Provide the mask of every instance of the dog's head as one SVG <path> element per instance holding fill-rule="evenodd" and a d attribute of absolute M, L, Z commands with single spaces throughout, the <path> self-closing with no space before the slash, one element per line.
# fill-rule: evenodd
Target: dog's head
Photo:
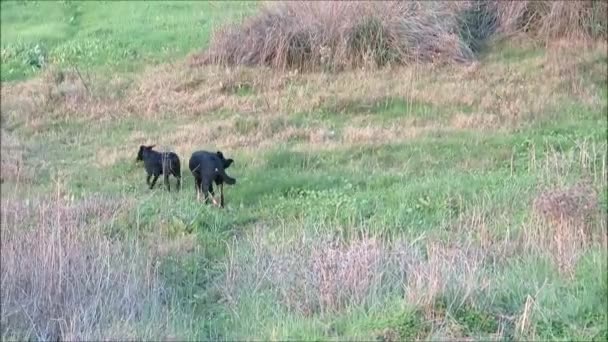
<path fill-rule="evenodd" d="M 217 155 L 220 160 L 222 161 L 224 169 L 226 169 L 235 161 L 232 159 L 226 159 L 221 151 L 217 151 L 216 155 Z"/>
<path fill-rule="evenodd" d="M 156 145 L 150 145 L 148 146 L 142 145 L 141 144 L 136 158 L 136 161 L 142 161 L 143 159 L 143 157 L 144 151 L 149 150 L 150 150 Z"/>

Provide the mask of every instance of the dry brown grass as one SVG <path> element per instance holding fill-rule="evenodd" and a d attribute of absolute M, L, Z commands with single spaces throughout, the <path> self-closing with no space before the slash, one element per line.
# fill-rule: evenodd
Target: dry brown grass
<path fill-rule="evenodd" d="M 434 320 L 441 319 L 441 317 L 433 317 L 436 313 L 435 306 L 437 299 L 446 294 L 451 294 L 460 302 L 451 304 L 458 306 L 463 305 L 472 298 L 477 292 L 482 291 L 489 285 L 488 280 L 483 278 L 480 273 L 485 256 L 481 249 L 473 245 L 452 245 L 442 242 L 429 241 L 426 246 L 427 254 L 426 260 L 418 260 L 409 267 L 409 273 L 405 287 L 405 300 L 421 308 L 428 318 Z"/>
<path fill-rule="evenodd" d="M 578 1 L 574 2 L 556 1 L 492 1 L 491 5 L 497 14 L 498 24 L 499 29 L 502 33 L 509 34 L 525 33 L 544 42 L 559 38 L 582 39 L 597 37 L 605 37 L 608 33 L 606 26 L 608 22 L 608 6 L 606 2 L 596 1 Z"/>
<path fill-rule="evenodd" d="M 457 129 L 490 129 L 500 127 L 501 123 L 498 116 L 494 114 L 473 114 L 457 113 L 452 116 L 449 125 Z"/>
<path fill-rule="evenodd" d="M 593 244 L 600 244 L 606 248 L 606 234 L 605 215 L 600 212 L 596 190 L 588 184 L 580 183 L 567 187 L 542 190 L 534 199 L 533 206 L 535 218 L 531 224 L 525 228 L 521 237 L 525 246 L 534 250 L 538 248 L 548 252 L 560 271 L 568 275 L 572 275 L 579 257 Z"/>
<path fill-rule="evenodd" d="M 147 118 L 186 117 L 207 117 L 219 112 L 253 116 L 263 122 L 266 117 L 273 118 L 293 113 L 332 109 L 332 104 L 383 101 L 388 98 L 402 99 L 412 103 L 424 103 L 444 108 L 473 107 L 472 117 L 493 119 L 471 119 L 469 124 L 456 109 L 454 127 L 511 125 L 538 113 L 557 106 L 564 96 L 577 96 L 593 107 L 601 106 L 595 86 L 584 81 L 590 72 L 589 67 L 602 69 L 597 57 L 605 58 L 605 42 L 582 48 L 562 46 L 546 56 L 529 57 L 517 62 L 517 67 L 498 59 L 466 68 L 455 66 L 413 66 L 373 72 L 355 71 L 337 74 L 315 73 L 308 74 L 275 72 L 264 68 L 221 68 L 212 66 L 192 69 L 181 63 L 152 67 L 131 79 L 95 75 L 87 80 L 89 92 L 79 77 L 65 76 L 59 81 L 50 75 L 59 71 L 49 70 L 46 77 L 2 86 L 2 115 L 6 123 L 24 123 L 29 127 L 44 127 L 44 123 L 58 118 L 111 120 L 118 117 L 133 116 Z M 223 119 L 214 117 L 213 124 L 220 125 Z M 244 94 L 239 91 L 239 87 L 248 89 Z"/>
<path fill-rule="evenodd" d="M 341 138 L 338 142 L 338 145 L 346 145 L 350 146 L 357 145 L 370 145 L 403 142 L 423 135 L 429 132 L 437 132 L 450 130 L 450 128 L 435 124 L 421 125 L 411 124 L 409 125 L 396 122 L 388 126 L 380 127 L 372 125 L 360 126 L 347 126 L 342 131 Z M 330 147 L 326 143 L 325 147 Z"/>
<path fill-rule="evenodd" d="M 412 119 L 395 120 L 389 125 L 379 126 L 354 119 L 338 132 L 316 125 L 295 127 L 281 116 L 271 115 L 263 115 L 250 119 L 237 118 L 233 117 L 211 121 L 204 124 L 200 122 L 183 124 L 163 136 L 159 149 L 163 149 L 175 151 L 181 155 L 188 155 L 191 151 L 202 148 L 212 148 L 247 151 L 254 151 L 265 148 L 270 148 L 284 142 L 290 142 L 295 143 L 294 149 L 313 149 L 317 150 L 339 148 L 344 146 L 369 145 L 392 143 L 407 141 L 431 132 L 446 132 L 454 129 L 435 124 L 415 124 Z M 140 131 L 133 131 L 124 145 L 116 147 L 100 147 L 96 153 L 98 166 L 104 167 L 114 164 L 120 160 L 134 158 L 133 146 L 149 143 L 156 143 Z M 243 130 L 240 126 L 242 122 L 250 122 L 243 125 L 252 125 L 253 128 Z"/>
<path fill-rule="evenodd" d="M 119 242 L 106 237 L 99 228 L 119 211 L 127 207 L 124 200 L 113 198 L 93 197 L 79 201 L 54 197 L 22 201 L 4 199 L 2 205 L 2 252 L 1 257 L 2 337 L 7 338 L 51 340 L 96 340 L 110 337 L 118 326 L 126 327 L 116 336 L 129 337 L 127 327 L 149 319 L 158 319 L 163 316 L 160 304 L 162 287 L 150 262 L 149 253 L 138 243 Z"/>
<path fill-rule="evenodd" d="M 267 240 L 262 236 L 253 236 L 249 242 L 253 252 L 241 260 L 232 259 L 227 263 L 226 279 L 222 287 L 225 291 L 225 296 L 235 305 L 244 291 L 256 291 L 270 288 L 287 309 L 307 316 L 317 313 L 341 311 L 349 307 L 372 302 L 382 297 L 401 293 L 407 303 L 423 310 L 429 320 L 440 319 L 434 316 L 436 300 L 449 293 L 457 302 L 451 304 L 458 306 L 468 302 L 488 285 L 488 281 L 480 273 L 485 258 L 483 250 L 471 244 L 463 245 L 450 244 L 433 239 L 415 245 L 401 241 L 391 243 L 370 237 L 355 238 L 347 242 L 327 237 L 308 237 L 282 244 L 277 244 Z M 426 249 L 426 256 L 420 253 Z"/>
<path fill-rule="evenodd" d="M 302 241 L 277 245 L 264 240 L 264 237 L 251 235 L 250 246 L 254 247 L 253 254 L 249 255 L 247 260 L 232 259 L 227 263 L 226 280 L 222 287 L 225 296 L 233 304 L 237 304 L 243 290 L 247 287 L 255 293 L 259 289 L 270 287 L 287 309 L 307 316 L 319 313 L 326 313 L 339 311 L 351 305 L 365 302 L 374 292 L 379 290 L 383 278 L 389 270 L 387 264 L 389 258 L 393 263 L 398 261 L 397 256 L 390 256 L 389 252 L 381 242 L 373 238 L 364 238 L 346 243 L 329 238 L 315 239 L 311 240 L 307 238 Z M 243 256 L 241 249 L 239 258 Z"/>
<path fill-rule="evenodd" d="M 598 197 L 595 189 L 588 184 L 576 184 L 567 188 L 548 189 L 540 192 L 534 200 L 533 206 L 536 214 L 554 224 L 563 222 L 566 223 L 579 223 L 584 225 L 596 219 L 599 212 L 598 203 Z"/>
<path fill-rule="evenodd" d="M 24 164 L 24 157 L 25 147 L 20 142 L 18 138 L 13 134 L 2 128 L 0 131 L 1 136 L 0 139 L 1 142 L 0 147 L 0 183 L 4 183 L 6 181 L 11 181 L 17 183 L 25 181 L 25 182 L 29 181 L 31 176 Z"/>
<path fill-rule="evenodd" d="M 287 142 L 295 143 L 299 149 L 331 149 L 347 145 L 392 143 L 405 141 L 432 133 L 468 130 L 485 131 L 507 130 L 544 118 L 538 113 L 548 113 L 559 108 L 564 98 L 575 97 L 595 111 L 606 107 L 595 84 L 586 81 L 590 72 L 598 73 L 601 63 L 593 62 L 606 56 L 604 43 L 584 49 L 576 49 L 570 45 L 558 44 L 546 54 L 525 58 L 514 66 L 501 60 L 493 60 L 469 68 L 453 67 L 414 66 L 373 72 L 354 71 L 331 75 L 323 73 L 313 74 L 279 73 L 264 69 L 235 68 L 223 69 L 211 66 L 190 71 L 185 65 L 169 65 L 152 68 L 137 77 L 125 90 L 126 95 L 106 104 L 107 98 L 85 100 L 82 108 L 86 111 L 89 105 L 99 111 L 86 114 L 108 119 L 103 112 L 146 118 L 190 118 L 190 122 L 182 124 L 162 135 L 162 139 L 153 141 L 140 130 L 133 131 L 125 145 L 117 147 L 100 147 L 97 152 L 104 167 L 124 158 L 133 158 L 132 146 L 147 142 L 156 143 L 186 155 L 196 148 L 207 148 L 255 150 Z M 357 114 L 357 103 L 373 108 L 376 103 L 384 104 L 389 99 L 398 99 L 415 106 L 421 102 L 442 111 L 452 107 L 451 112 L 422 120 L 405 109 L 402 118 L 395 118 L 384 124 L 372 120 L 375 113 Z M 9 95 L 3 97 L 2 113 L 13 120 L 25 120 L 31 128 L 42 127 L 53 118 L 42 112 L 29 113 L 30 107 L 14 105 L 29 93 L 21 90 L 40 82 L 28 81 L 23 84 L 12 85 L 1 88 Z M 332 109 L 341 111 L 335 113 L 336 118 L 345 115 L 349 121 L 338 131 L 331 131 L 322 124 L 312 123 L 303 125 L 289 120 L 291 113 L 327 111 Z M 54 115 L 76 119 L 82 116 L 58 103 Z M 246 83 L 251 91 L 242 95 L 230 90 Z M 118 113 L 112 108 L 122 108 Z M 4 106 L 5 101 L 14 104 Z"/>
<path fill-rule="evenodd" d="M 476 306 L 492 287 L 491 276 L 487 271 L 488 249 L 479 247 L 471 238 L 456 242 L 442 241 L 436 238 L 423 236 L 410 241 L 388 241 L 370 237 L 355 237 L 348 241 L 337 240 L 326 236 L 304 235 L 279 243 L 261 230 L 252 233 L 247 245 L 234 246 L 226 265 L 225 279 L 220 286 L 229 305 L 236 307 L 243 301 L 270 291 L 284 308 L 298 315 L 307 316 L 329 313 L 338 314 L 348 312 L 349 308 L 371 305 L 377 305 L 388 298 L 403 298 L 402 306 L 418 309 L 428 329 L 420 329 L 417 333 L 431 335 L 418 337 L 461 340 L 470 337 L 449 313 L 463 306 Z M 376 333 L 389 340 L 399 340 L 397 331 L 385 329 Z M 504 331 L 496 331 L 497 340 L 504 336 Z M 448 306 L 442 309 L 437 307 L 440 302 Z"/>

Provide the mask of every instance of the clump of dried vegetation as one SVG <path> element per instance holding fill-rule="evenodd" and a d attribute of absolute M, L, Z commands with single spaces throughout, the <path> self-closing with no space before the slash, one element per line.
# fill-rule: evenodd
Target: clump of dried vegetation
<path fill-rule="evenodd" d="M 278 68 L 292 67 L 307 68 L 321 66 L 333 69 L 339 69 L 364 63 L 380 65 L 420 60 L 432 60 L 444 55 L 460 61 L 472 60 L 473 55 L 470 49 L 460 41 L 455 33 L 450 31 L 457 24 L 452 7 L 434 3 L 425 6 L 421 3 L 395 2 L 282 2 L 264 7 L 258 14 L 245 21 L 242 26 L 230 26 L 216 33 L 210 48 L 200 62 L 252 65 L 266 65 Z"/>
<path fill-rule="evenodd" d="M 567 275 L 573 275 L 574 270 L 578 259 L 593 242 L 601 242 L 606 249 L 606 236 L 605 215 L 601 213 L 596 190 L 589 183 L 579 183 L 571 186 L 545 189 L 534 198 L 533 209 L 536 220 L 525 232 L 524 237 L 528 240 L 526 244 L 530 245 L 530 240 L 534 241 L 532 248 L 539 248 L 549 251 L 554 262 L 560 271 Z"/>
<path fill-rule="evenodd" d="M 1 215 L 2 231 L 1 275 L 2 317 L 0 333 L 4 338 L 15 339 L 60 340 L 92 340 L 109 337 L 109 332 L 117 329 L 124 332 L 123 326 L 135 325 L 143 319 L 153 319 L 162 316 L 161 304 L 163 288 L 151 263 L 149 254 L 140 244 L 123 242 L 108 238 L 100 229 L 101 225 L 109 220 L 126 204 L 124 200 L 96 196 L 79 201 L 67 199 L 60 195 L 30 200 L 3 199 Z"/>
<path fill-rule="evenodd" d="M 363 67 L 375 67 L 391 64 L 408 64 L 414 62 L 470 62 L 475 60 L 476 54 L 492 39 L 524 32 L 533 38 L 544 41 L 560 37 L 606 37 L 607 11 L 606 2 L 582 1 L 572 3 L 541 1 L 501 1 L 487 0 L 458 2 L 445 1 L 369 2 L 342 1 L 288 2 L 273 2 L 263 7 L 258 14 L 246 19 L 240 23 L 227 25 L 215 33 L 208 49 L 193 59 L 195 65 L 213 63 L 236 65 L 258 66 L 262 65 L 282 69 L 288 68 L 334 70 Z"/>
<path fill-rule="evenodd" d="M 345 243 L 327 238 L 309 242 L 303 249 L 286 251 L 286 255 L 271 255 L 269 270 L 269 277 L 276 287 L 277 294 L 284 305 L 290 309 L 308 315 L 319 313 L 336 312 L 350 305 L 357 305 L 365 302 L 374 290 L 378 290 L 383 278 L 390 269 L 389 264 L 399 261 L 395 256 L 391 256 L 378 240 L 371 238 L 366 238 Z"/>
<path fill-rule="evenodd" d="M 588 184 L 582 183 L 563 188 L 547 189 L 539 193 L 533 202 L 534 209 L 540 216 L 554 224 L 567 223 L 579 223 L 586 226 L 591 221 L 598 218 L 598 197 L 595 189 Z"/>
<path fill-rule="evenodd" d="M 322 237 L 312 240 L 304 239 L 293 244 L 272 246 L 262 239 L 260 235 L 254 235 L 249 242 L 256 249 L 248 256 L 249 260 L 233 260 L 227 264 L 225 281 L 222 287 L 225 297 L 231 299 L 232 304 L 237 305 L 246 288 L 252 286 L 256 289 L 271 289 L 287 309 L 307 316 L 322 313 L 336 312 L 351 304 L 362 303 L 370 293 L 372 287 L 379 285 L 388 261 L 388 252 L 376 239 L 369 238 L 343 243 L 329 237 Z M 241 248 L 239 255 L 244 255 Z M 251 261 L 250 267 L 245 265 Z"/>
<path fill-rule="evenodd" d="M 570 3 L 558 1 L 490 1 L 491 5 L 496 12 L 497 19 L 501 32 L 509 34 L 524 32 L 543 42 L 557 38 L 572 38 L 583 39 L 606 38 L 608 31 L 606 26 L 608 22 L 608 5 L 604 2 L 585 0 Z"/>
<path fill-rule="evenodd" d="M 239 246 L 241 260 L 231 260 L 227 265 L 222 290 L 235 306 L 242 294 L 270 288 L 287 310 L 307 316 L 322 313 L 334 313 L 360 305 L 371 304 L 392 296 L 402 296 L 408 302 L 421 308 L 431 316 L 435 301 L 444 294 L 457 292 L 463 302 L 474 292 L 483 289 L 479 273 L 484 257 L 477 248 L 458 248 L 447 243 L 433 240 L 423 244 L 412 244 L 402 240 L 391 242 L 369 236 L 362 236 L 346 241 L 328 236 L 308 236 L 289 243 L 277 245 L 266 240 L 263 234 L 253 233 L 247 246 Z M 246 252 L 251 245 L 250 255 Z"/>

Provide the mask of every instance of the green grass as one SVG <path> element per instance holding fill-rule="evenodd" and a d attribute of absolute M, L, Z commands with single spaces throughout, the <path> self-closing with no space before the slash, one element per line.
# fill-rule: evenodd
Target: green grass
<path fill-rule="evenodd" d="M 3 1 L 1 9 L 2 33 L 2 81 L 22 79 L 36 74 L 38 69 L 30 65 L 31 62 L 44 62 L 65 66 L 75 66 L 88 69 L 129 71 L 140 70 L 146 66 L 186 55 L 194 48 L 202 49 L 207 43 L 212 29 L 216 24 L 238 17 L 255 7 L 253 2 L 150 1 L 142 2 L 120 1 L 93 1 L 89 2 L 69 1 Z"/>
<path fill-rule="evenodd" d="M 570 275 L 560 271 L 553 252 L 541 239 L 555 231 L 536 236 L 532 203 L 542 189 L 571 185 L 588 178 L 599 193 L 599 211 L 608 208 L 606 189 L 606 88 L 590 72 L 606 61 L 599 59 L 581 69 L 583 84 L 594 96 L 592 105 L 577 93 L 562 92 L 561 101 L 510 125 L 456 129 L 449 125 L 453 114 L 488 114 L 479 102 L 467 107 L 404 97 L 329 99 L 316 108 L 299 108 L 267 118 L 262 111 L 243 113 L 225 108 L 194 116 L 152 119 L 134 116 L 101 121 L 70 117 L 27 122 L 18 113 L 1 113 L 23 148 L 25 168 L 36 176 L 20 182 L 8 179 L 2 184 L 2 203 L 41 203 L 50 207 L 55 196 L 72 196 L 76 204 L 98 194 L 124 204 L 106 220 L 98 212 L 81 219 L 99 227 L 118 252 L 132 248 L 154 256 L 132 253 L 133 260 L 143 257 L 163 286 L 157 297 L 164 311 L 160 316 L 153 305 L 121 326 L 102 327 L 97 336 L 153 338 L 163 334 L 181 339 L 341 340 L 490 339 L 606 340 L 608 290 L 605 245 L 595 240 L 577 248 Z M 41 56 L 60 68 L 74 64 L 92 72 L 120 76 L 179 59 L 204 47 L 215 24 L 236 18 L 256 6 L 248 2 L 27 2 L 2 2 L 2 83 L 12 85 L 40 76 L 28 63 Z M 254 136 L 265 126 L 274 134 L 290 129 L 334 131 L 337 140 L 356 119 L 375 128 L 404 125 L 404 119 L 451 129 L 431 131 L 396 142 L 313 144 L 305 137 L 288 141 L 270 137 L 266 147 L 221 148 L 236 163 L 227 170 L 238 184 L 226 187 L 227 208 L 221 210 L 197 203 L 188 161 L 191 149 L 204 148 L 178 142 L 183 176 L 181 192 L 166 192 L 160 178 L 154 191 L 147 188 L 143 166 L 134 162 L 140 139 L 148 139 L 162 146 L 182 127 L 220 121 L 223 135 Z M 479 63 L 528 69 L 527 58 L 544 58 L 544 50 L 497 46 Z M 44 340 L 31 331 L 14 329 L 3 316 L 1 335 Z M 258 99 L 265 93 L 249 86 L 233 90 L 238 99 Z M 590 229 L 599 235 L 607 233 L 605 223 L 595 220 Z M 295 85 L 293 91 L 313 91 L 305 84 Z M 205 147 L 221 144 L 205 136 Z M 378 264 L 365 259 L 378 251 Z M 373 278 L 365 288 L 362 274 Z M 338 285 L 334 291 L 318 284 Z M 523 244 L 530 239 L 539 246 Z M 338 247 L 325 243 L 332 238 Z M 341 267 L 355 270 L 341 273 Z"/>
<path fill-rule="evenodd" d="M 227 187 L 228 208 L 223 211 L 202 207 L 195 202 L 192 178 L 186 168 L 181 192 L 166 193 L 162 186 L 151 192 L 145 187 L 143 168 L 133 163 L 137 146 L 132 146 L 133 155 L 107 167 L 91 164 L 98 146 L 121 146 L 133 124 L 127 120 L 90 127 L 63 125 L 62 130 L 52 129 L 32 137 L 28 145 L 32 147 L 28 160 L 37 160 L 43 156 L 56 160 L 41 167 L 40 187 L 48 190 L 52 178 L 60 173 L 66 177 L 68 191 L 80 198 L 93 193 L 120 194 L 136 201 L 136 207 L 121 225 L 110 230 L 115 238 L 139 232 L 152 233 L 162 228 L 170 239 L 194 233 L 202 249 L 194 256 L 169 258 L 160 273 L 172 289 L 174 305 L 197 317 L 199 311 L 216 310 L 219 317 L 227 314 L 208 285 L 222 273 L 221 265 L 228 252 L 227 242 L 248 232 L 255 225 L 263 225 L 267 235 L 280 234 L 279 242 L 294 239 L 304 232 L 336 235 L 349 241 L 362 233 L 394 239 L 424 235 L 453 240 L 452 234 L 442 231 L 450 221 L 472 212 L 510 218 L 495 222 L 492 228 L 496 236 L 504 235 L 507 225 L 517 227 L 526 223 L 537 184 L 547 183 L 544 159 L 553 151 L 575 155 L 581 152 L 578 143 L 584 140 L 597 146 L 596 164 L 600 162 L 605 148 L 606 132 L 592 120 L 576 122 L 573 128 L 568 121 L 545 128 L 531 128 L 512 133 L 462 134 L 421 138 L 409 143 L 339 149 L 330 151 L 298 152 L 287 147 L 251 154 L 241 152 L 230 172 L 239 181 L 235 187 Z M 262 293 L 249 298 L 241 298 L 238 307 L 239 323 L 229 330 L 233 318 L 216 318 L 197 329 L 209 330 L 189 332 L 195 336 L 233 338 L 259 337 L 263 339 L 280 338 L 313 339 L 372 338 L 384 328 L 394 329 L 402 339 L 429 334 L 429 328 L 401 316 L 390 317 L 370 309 L 354 307 L 352 313 L 304 319 L 279 307 L 273 297 Z M 579 295 L 566 289 L 563 296 L 573 302 L 567 306 L 575 310 L 581 305 L 589 305 L 585 312 L 592 323 L 583 320 L 557 303 L 549 302 L 547 310 L 555 314 L 557 318 L 538 318 L 537 338 L 561 338 L 590 337 L 605 317 L 598 303 L 583 304 Z M 514 297 L 503 297 L 516 289 L 505 286 L 493 294 L 495 298 L 485 312 L 466 307 L 452 309 L 454 318 L 465 334 L 482 338 L 496 331 L 499 324 L 495 315 L 505 305 L 506 314 L 517 315 L 527 290 Z M 559 177 L 562 182 L 570 183 L 578 179 L 581 166 L 574 163 Z M 166 131 L 165 124 L 175 127 L 177 123 L 169 121 L 147 125 L 144 129 L 151 134 Z M 600 278 L 585 279 L 590 273 L 586 273 L 579 281 L 583 287 L 596 286 Z M 358 324 L 385 325 L 375 330 L 361 330 Z M 73 147 L 66 151 L 65 139 L 76 139 Z M 538 272 L 539 263 L 529 263 L 530 272 Z M 507 269 L 497 271 L 500 278 L 512 272 Z M 253 157 L 264 160 L 262 164 L 253 164 Z M 213 335 L 213 329 L 220 329 L 220 335 Z M 537 157 L 536 164 L 531 164 L 531 156 Z M 182 154 L 182 164 L 186 164 L 187 156 Z M 574 315 L 571 319 L 560 315 Z"/>

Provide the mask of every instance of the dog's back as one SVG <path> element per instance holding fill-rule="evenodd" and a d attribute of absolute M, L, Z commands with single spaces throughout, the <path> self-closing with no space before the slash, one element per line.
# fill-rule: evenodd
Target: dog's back
<path fill-rule="evenodd" d="M 168 173 L 176 175 L 180 175 L 181 171 L 181 165 L 180 160 L 177 154 L 173 152 L 163 152 L 162 155 L 162 165 L 164 174 Z"/>
<path fill-rule="evenodd" d="M 157 175 L 162 174 L 162 154 L 156 151 L 150 149 L 143 152 L 143 157 L 144 167 L 147 173 L 150 174 Z"/>
<path fill-rule="evenodd" d="M 189 168 L 192 173 L 201 177 L 205 174 L 210 173 L 213 169 L 216 163 L 216 157 L 213 153 L 205 151 L 195 151 L 192 155 L 189 161 Z"/>
<path fill-rule="evenodd" d="M 219 154 L 206 151 L 195 151 L 192 155 L 189 161 L 189 167 L 194 176 L 199 179 L 204 180 L 214 181 L 218 184 L 224 182 L 231 185 L 236 183 L 236 180 L 225 173 L 226 160 L 221 158 Z"/>
<path fill-rule="evenodd" d="M 159 176 L 164 174 L 164 182 L 170 192 L 169 175 L 173 175 L 177 180 L 178 191 L 181 185 L 181 169 L 179 156 L 173 152 L 160 152 L 152 150 L 155 145 L 146 146 L 141 144 L 135 161 L 143 161 L 147 176 L 146 182 L 150 185 L 150 189 L 153 189 Z M 153 176 L 155 177 L 150 184 L 150 178 Z"/>

